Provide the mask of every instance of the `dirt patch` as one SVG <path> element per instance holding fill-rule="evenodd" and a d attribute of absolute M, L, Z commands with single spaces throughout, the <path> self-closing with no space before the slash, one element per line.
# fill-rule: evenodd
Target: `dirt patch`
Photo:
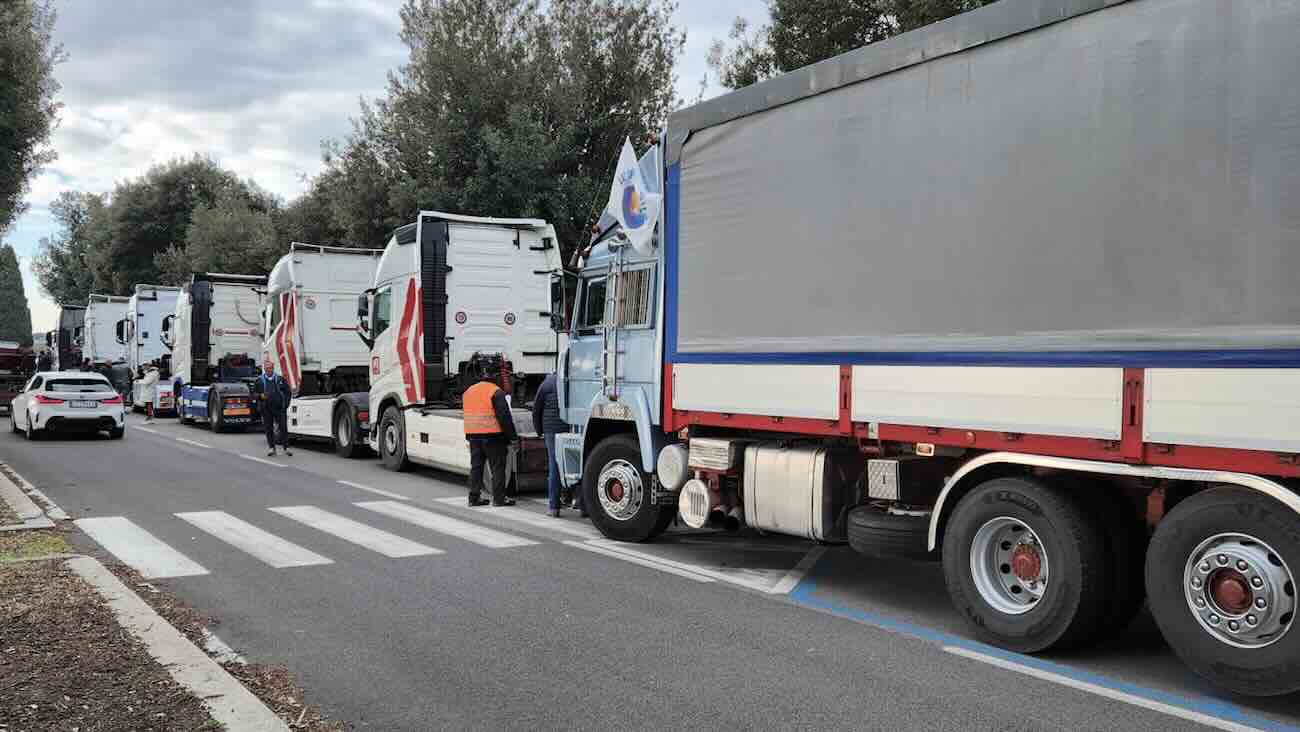
<path fill-rule="evenodd" d="M 142 644 L 122 628 L 98 594 L 58 560 L 0 564 L 0 716 L 7 730 L 220 730 L 194 695 L 177 684 L 163 667 L 151 658 Z"/>
<path fill-rule="evenodd" d="M 0 562 L 4 562 L 70 552 L 70 548 L 59 531 L 52 529 L 0 532 Z"/>
<path fill-rule="evenodd" d="M 245 664 L 231 661 L 222 664 L 223 668 L 242 683 L 293 729 L 314 732 L 341 732 L 352 728 L 348 724 L 326 718 L 317 706 L 306 703 L 303 690 L 288 670 L 281 666 L 261 664 Z M 202 649 L 206 641 L 204 630 L 215 630 L 218 623 L 152 582 L 143 578 L 133 569 L 121 563 L 105 562 L 106 566 L 139 595 L 158 613 Z"/>

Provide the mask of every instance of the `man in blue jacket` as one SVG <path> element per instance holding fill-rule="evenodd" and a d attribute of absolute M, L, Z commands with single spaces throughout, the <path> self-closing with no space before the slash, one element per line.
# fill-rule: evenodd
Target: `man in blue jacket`
<path fill-rule="evenodd" d="M 287 457 L 293 455 L 287 443 L 287 410 L 292 395 L 287 383 L 275 370 L 274 363 L 267 360 L 263 373 L 259 378 L 257 384 L 263 424 L 269 449 L 268 456 L 275 456 L 277 439 Z"/>
<path fill-rule="evenodd" d="M 552 373 L 545 378 L 536 395 L 533 407 L 533 419 L 535 428 L 544 438 L 548 454 L 548 493 L 549 515 L 558 518 L 560 514 L 561 473 L 556 445 L 556 434 L 569 432 L 569 426 L 561 419 L 556 374 Z M 575 492 L 574 507 L 578 509 L 582 518 L 587 516 L 580 489 Z"/>

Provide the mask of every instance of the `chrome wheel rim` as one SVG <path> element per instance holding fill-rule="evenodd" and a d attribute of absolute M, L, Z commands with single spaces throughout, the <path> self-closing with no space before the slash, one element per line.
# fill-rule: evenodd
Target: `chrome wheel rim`
<path fill-rule="evenodd" d="M 636 516 L 643 502 L 644 490 L 640 472 L 636 467 L 624 460 L 618 459 L 607 463 L 597 478 L 596 493 L 604 514 L 617 521 L 627 521 Z"/>
<path fill-rule="evenodd" d="M 1185 598 L 1189 609 L 1202 627 L 1215 639 L 1228 645 L 1241 648 L 1261 648 L 1276 642 L 1286 634 L 1294 623 L 1297 602 L 1294 577 L 1282 557 L 1266 543 L 1250 535 L 1238 533 L 1223 533 L 1206 539 L 1188 556 L 1183 575 Z"/>
<path fill-rule="evenodd" d="M 387 454 L 395 456 L 398 445 L 398 437 L 396 425 L 390 422 L 385 428 L 384 433 L 384 444 Z"/>
<path fill-rule="evenodd" d="M 999 612 L 1009 615 L 1019 615 L 1030 611 L 1037 605 L 1047 591 L 1049 579 L 1049 563 L 1046 549 L 1037 534 L 1024 522 L 1015 518 L 1002 516 L 992 519 L 980 527 L 971 543 L 969 559 L 970 569 L 977 591 L 985 602 Z"/>
<path fill-rule="evenodd" d="M 350 432 L 346 413 L 340 413 L 336 423 L 336 439 L 340 446 L 347 447 L 350 442 Z"/>

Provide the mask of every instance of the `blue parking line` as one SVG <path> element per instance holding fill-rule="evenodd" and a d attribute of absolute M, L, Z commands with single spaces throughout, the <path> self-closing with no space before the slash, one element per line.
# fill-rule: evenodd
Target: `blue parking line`
<path fill-rule="evenodd" d="M 1193 699 L 1079 670 L 1056 662 L 1008 651 L 969 639 L 854 608 L 842 606 L 816 595 L 817 585 L 815 580 L 806 578 L 786 596 L 796 604 L 823 611 L 836 616 L 937 645 L 961 648 L 1041 671 L 1055 674 L 1145 699 L 1270 732 L 1300 732 L 1300 728 L 1253 715 L 1228 701 L 1211 697 Z"/>

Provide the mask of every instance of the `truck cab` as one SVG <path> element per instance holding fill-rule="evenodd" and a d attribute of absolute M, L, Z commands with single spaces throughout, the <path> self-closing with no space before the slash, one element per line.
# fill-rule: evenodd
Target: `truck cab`
<path fill-rule="evenodd" d="M 140 380 L 146 367 L 153 361 L 160 361 L 160 379 L 154 393 L 155 414 L 174 411 L 174 398 L 170 378 L 170 356 L 161 338 L 163 319 L 173 313 L 181 288 L 170 286 L 137 284 L 128 302 L 125 316 L 116 334 L 127 351 L 127 362 L 132 378 L 132 405 L 134 409 L 144 410 L 146 402 L 145 390 Z"/>

